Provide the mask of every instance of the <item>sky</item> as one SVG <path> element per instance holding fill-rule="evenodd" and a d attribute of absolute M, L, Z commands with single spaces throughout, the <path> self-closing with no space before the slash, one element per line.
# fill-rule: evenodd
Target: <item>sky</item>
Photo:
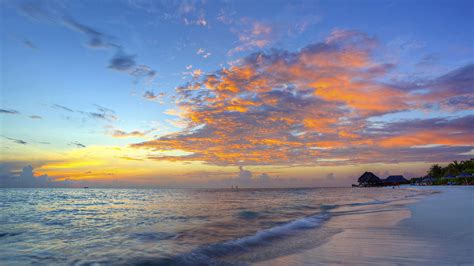
<path fill-rule="evenodd" d="M 67 187 L 93 186 L 106 187 L 264 187 L 348 186 L 365 171 L 372 171 L 382 177 L 392 174 L 402 174 L 409 178 L 424 175 L 431 164 L 470 159 L 474 153 L 474 1 L 268 1 L 175 1 L 163 0 L 38 1 L 2 0 L 1 4 L 0 133 L 0 186 Z"/>

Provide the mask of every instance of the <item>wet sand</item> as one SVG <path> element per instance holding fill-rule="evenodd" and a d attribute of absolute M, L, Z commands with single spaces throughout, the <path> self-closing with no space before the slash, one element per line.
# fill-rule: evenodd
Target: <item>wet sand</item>
<path fill-rule="evenodd" d="M 323 244 L 315 248 L 291 255 L 283 256 L 270 260 L 257 263 L 259 265 L 319 265 L 336 264 L 365 265 L 369 264 L 376 265 L 474 265 L 474 187 L 418 187 L 413 189 L 432 190 L 441 192 L 424 197 L 417 201 L 398 201 L 387 205 L 377 210 L 359 210 L 356 214 L 346 215 L 336 215 L 323 226 L 339 230 L 340 233 L 336 234 Z"/>

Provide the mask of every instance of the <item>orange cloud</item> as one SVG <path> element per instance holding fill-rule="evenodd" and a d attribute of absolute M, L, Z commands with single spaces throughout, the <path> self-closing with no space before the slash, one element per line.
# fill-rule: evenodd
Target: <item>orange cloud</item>
<path fill-rule="evenodd" d="M 207 74 L 178 89 L 178 99 L 179 119 L 185 126 L 182 131 L 160 137 L 154 140 L 133 144 L 132 147 L 154 151 L 183 151 L 187 154 L 175 156 L 165 155 L 148 157 L 153 160 L 182 161 L 196 161 L 217 165 L 279 165 L 346 164 L 361 162 L 408 161 L 423 153 L 425 158 L 439 158 L 445 155 L 439 151 L 444 151 L 452 156 L 469 150 L 474 143 L 464 140 L 473 134 L 474 129 L 466 125 L 474 124 L 471 116 L 454 119 L 445 118 L 386 123 L 376 126 L 370 119 L 381 115 L 420 108 L 420 99 L 410 90 L 381 82 L 394 66 L 376 61 L 372 55 L 378 44 L 375 39 L 361 32 L 336 30 L 322 42 L 310 45 L 297 52 L 275 51 L 268 53 L 256 53 L 240 60 L 231 67 Z M 436 86 L 445 88 L 452 84 L 453 74 L 439 80 Z M 421 150 L 411 146 L 434 144 L 445 145 Z M 450 95 L 465 95 L 466 91 L 451 89 Z M 269 33 L 269 29 L 256 27 L 255 33 Z M 466 77 L 465 70 L 455 76 Z M 437 156 L 429 154 L 438 151 Z"/>
<path fill-rule="evenodd" d="M 464 146 L 474 146 L 474 140 L 468 137 L 465 132 L 456 132 L 450 133 L 439 131 L 431 132 L 433 131 L 420 131 L 406 135 L 390 137 L 382 140 L 378 143 L 383 147 L 409 147 L 413 146 L 434 145 Z"/>

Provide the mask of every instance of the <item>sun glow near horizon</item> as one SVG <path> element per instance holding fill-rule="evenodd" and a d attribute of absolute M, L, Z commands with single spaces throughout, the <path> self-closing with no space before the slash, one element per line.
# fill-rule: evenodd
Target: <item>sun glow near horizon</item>
<path fill-rule="evenodd" d="M 443 1 L 423 5 L 372 3 L 373 9 L 358 3 L 346 3 L 354 12 L 347 16 L 335 3 L 302 1 L 261 3 L 206 1 L 174 2 L 165 8 L 157 1 L 104 2 L 99 6 L 86 2 L 40 1 L 7 1 L 2 3 L 2 98 L 0 110 L 1 186 L 9 186 L 9 182 L 24 175 L 32 180 L 41 175 L 47 176 L 42 186 L 101 186 L 226 187 L 237 183 L 243 187 L 328 186 L 349 185 L 361 171 L 371 170 L 382 174 L 403 174 L 409 177 L 423 175 L 430 164 L 469 159 L 474 155 L 474 59 L 471 2 L 462 0 L 455 6 Z M 27 165 L 32 165 L 35 173 L 21 171 Z M 94 16 L 103 9 L 110 11 L 102 16 Z M 413 16 L 422 12 L 423 19 Z"/>

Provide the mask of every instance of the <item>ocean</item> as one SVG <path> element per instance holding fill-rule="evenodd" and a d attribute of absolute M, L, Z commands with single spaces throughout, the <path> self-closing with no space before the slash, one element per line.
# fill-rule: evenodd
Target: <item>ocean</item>
<path fill-rule="evenodd" d="M 241 189 L 237 191 L 229 189 L 91 189 L 0 189 L 0 264 L 66 264 L 85 265 L 96 264 L 159 265 L 243 265 L 266 261 L 285 255 L 289 255 L 316 247 L 341 231 L 333 227 L 325 228 L 324 224 L 336 217 L 349 217 L 398 207 L 392 203 L 422 197 L 427 191 L 395 188 L 310 188 L 288 189 Z"/>

